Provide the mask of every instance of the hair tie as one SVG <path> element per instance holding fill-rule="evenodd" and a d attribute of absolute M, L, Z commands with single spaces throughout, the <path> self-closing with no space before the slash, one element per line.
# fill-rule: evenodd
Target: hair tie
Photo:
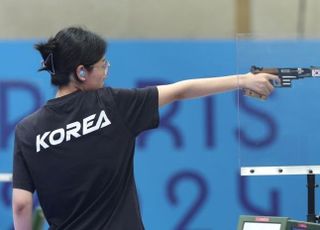
<path fill-rule="evenodd" d="M 55 68 L 54 66 L 53 53 L 50 53 L 44 61 L 42 61 L 42 67 L 51 74 L 54 75 L 56 74 Z"/>

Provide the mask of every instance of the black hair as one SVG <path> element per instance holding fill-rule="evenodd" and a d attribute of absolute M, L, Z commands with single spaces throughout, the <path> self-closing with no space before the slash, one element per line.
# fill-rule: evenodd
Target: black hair
<path fill-rule="evenodd" d="M 48 71 L 51 75 L 51 84 L 58 86 L 62 86 L 67 85 L 70 81 L 70 75 L 75 73 L 77 66 L 84 65 L 89 70 L 92 65 L 100 60 L 105 54 L 107 47 L 106 41 L 100 36 L 94 33 L 79 27 L 68 27 L 60 31 L 53 37 L 49 38 L 47 42 L 41 42 L 34 45 L 35 49 L 39 51 L 43 59 L 43 66 L 38 71 Z M 77 76 L 74 77 L 79 80 Z"/>

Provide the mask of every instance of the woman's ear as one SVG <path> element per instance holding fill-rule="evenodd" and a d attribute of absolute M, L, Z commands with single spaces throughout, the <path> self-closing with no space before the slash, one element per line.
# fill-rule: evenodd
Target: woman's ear
<path fill-rule="evenodd" d="M 76 69 L 77 78 L 81 81 L 85 81 L 88 73 L 84 66 L 83 65 L 79 65 Z"/>

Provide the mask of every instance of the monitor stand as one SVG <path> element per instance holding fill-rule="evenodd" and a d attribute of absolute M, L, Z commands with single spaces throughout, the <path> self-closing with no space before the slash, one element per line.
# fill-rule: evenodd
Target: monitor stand
<path fill-rule="evenodd" d="M 307 177 L 307 181 L 308 197 L 308 207 L 307 222 L 319 223 L 320 218 L 318 217 L 320 216 L 316 216 L 315 211 L 315 190 L 318 186 L 319 185 L 315 184 L 315 174 L 308 174 Z"/>

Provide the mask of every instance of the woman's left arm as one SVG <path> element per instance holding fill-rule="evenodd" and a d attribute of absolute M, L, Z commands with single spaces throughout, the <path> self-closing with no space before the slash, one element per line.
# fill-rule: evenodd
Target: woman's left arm
<path fill-rule="evenodd" d="M 14 226 L 16 230 L 32 230 L 32 216 L 33 198 L 33 194 L 26 190 L 13 188 L 12 200 L 13 214 L 14 222 Z"/>

